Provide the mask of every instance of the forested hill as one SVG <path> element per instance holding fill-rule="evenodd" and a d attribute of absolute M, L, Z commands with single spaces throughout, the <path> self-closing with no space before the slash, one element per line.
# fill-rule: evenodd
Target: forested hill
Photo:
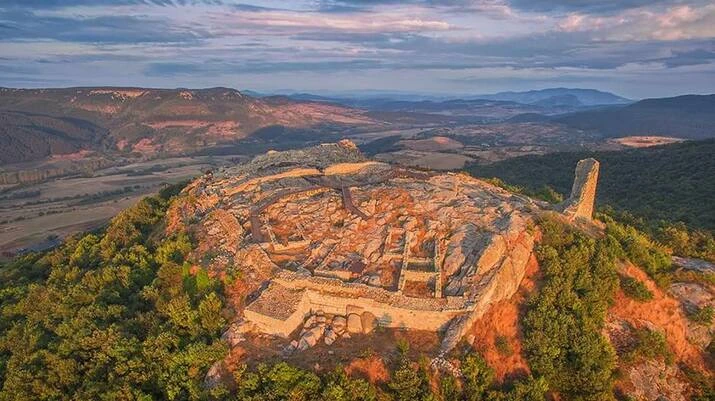
<path fill-rule="evenodd" d="M 614 137 L 636 135 L 658 135 L 694 139 L 707 139 L 715 136 L 715 95 L 687 95 L 669 98 L 646 99 L 624 107 L 612 107 L 573 113 L 554 120 L 571 127 L 588 131 L 596 131 L 606 137 Z"/>
<path fill-rule="evenodd" d="M 601 172 L 597 194 L 597 207 L 609 205 L 617 210 L 630 212 L 638 216 L 653 220 L 681 221 L 693 227 L 715 230 L 715 209 L 712 204 L 715 194 L 715 139 L 702 141 L 694 141 L 656 147 L 615 152 L 576 152 L 554 153 L 541 156 L 526 156 L 507 160 L 489 165 L 474 165 L 467 168 L 470 173 L 482 177 L 497 177 L 508 183 L 534 191 L 549 185 L 567 197 L 572 186 L 574 168 L 578 160 L 588 157 L 594 157 L 601 162 Z"/>

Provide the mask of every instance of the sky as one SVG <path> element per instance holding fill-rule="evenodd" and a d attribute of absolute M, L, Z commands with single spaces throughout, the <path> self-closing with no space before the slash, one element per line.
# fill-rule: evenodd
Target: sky
<path fill-rule="evenodd" d="M 0 87 L 124 86 L 197 88 L 221 86 L 272 93 L 303 92 L 331 94 L 379 91 L 458 96 L 556 87 L 578 87 L 605 90 L 634 99 L 694 93 L 715 93 L 715 1 L 693 0 L 321 0 L 0 0 Z"/>

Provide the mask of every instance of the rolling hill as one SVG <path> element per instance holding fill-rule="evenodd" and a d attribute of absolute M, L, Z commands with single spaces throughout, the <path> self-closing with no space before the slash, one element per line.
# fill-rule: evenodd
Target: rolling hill
<path fill-rule="evenodd" d="M 25 112 L 0 111 L 0 164 L 13 163 L 36 159 L 41 159 L 53 155 L 74 153 L 86 148 L 99 149 L 106 149 L 108 145 L 107 140 L 107 130 L 89 121 L 77 118 L 61 117 Z"/>
<path fill-rule="evenodd" d="M 318 132 L 325 128 L 375 124 L 374 120 L 362 111 L 332 104 L 294 100 L 284 97 L 254 98 L 228 88 L 199 89 L 87 88 L 43 89 L 29 90 L 0 88 L 0 158 L 0 164 L 28 161 L 85 150 L 113 151 L 146 155 L 186 153 L 234 142 L 268 127 L 278 126 Z"/>
<path fill-rule="evenodd" d="M 466 122 L 473 121 L 491 122 L 502 121 L 517 115 L 535 113 L 545 115 L 553 115 L 611 105 L 624 105 L 633 101 L 611 93 L 588 89 L 551 88 L 524 92 L 503 92 L 494 94 L 458 97 L 428 97 L 396 95 L 371 96 L 367 97 L 355 95 L 351 96 L 331 97 L 305 93 L 295 93 L 288 96 L 292 99 L 334 103 L 374 111 L 440 114 L 462 117 Z"/>
<path fill-rule="evenodd" d="M 669 98 L 647 99 L 625 106 L 604 108 L 573 113 L 552 119 L 573 128 L 589 131 L 597 131 L 605 137 L 616 137 L 636 135 L 647 135 L 668 136 L 691 139 L 703 139 L 715 137 L 715 95 L 687 95 Z"/>

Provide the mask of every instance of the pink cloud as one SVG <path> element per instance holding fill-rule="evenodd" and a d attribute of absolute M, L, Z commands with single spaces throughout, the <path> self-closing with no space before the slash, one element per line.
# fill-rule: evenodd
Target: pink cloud
<path fill-rule="evenodd" d="M 683 6 L 674 7 L 658 12 L 644 9 L 628 10 L 616 15 L 604 17 L 579 14 L 570 14 L 557 22 L 556 29 L 561 31 L 568 32 L 586 31 L 594 33 L 594 38 L 601 40 L 629 41 L 636 40 L 661 40 L 665 41 L 715 37 L 715 4 L 701 7 Z"/>
<path fill-rule="evenodd" d="M 422 16 L 397 13 L 369 13 L 353 14 L 349 16 L 333 15 L 322 13 L 313 13 L 282 11 L 265 11 L 243 11 L 227 15 L 226 22 L 235 27 L 244 28 L 260 28 L 298 30 L 322 30 L 371 33 L 378 32 L 415 32 L 444 31 L 453 28 L 448 22 L 438 19 Z"/>

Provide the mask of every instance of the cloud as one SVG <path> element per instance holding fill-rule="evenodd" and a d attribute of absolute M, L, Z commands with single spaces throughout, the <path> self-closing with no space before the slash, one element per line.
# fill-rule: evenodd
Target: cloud
<path fill-rule="evenodd" d="M 70 85 L 121 84 L 159 86 L 235 85 L 262 88 L 294 87 L 298 89 L 357 88 L 445 91 L 464 90 L 499 84 L 504 89 L 526 89 L 529 82 L 539 86 L 547 82 L 625 82 L 625 78 L 645 85 L 645 79 L 634 79 L 638 72 L 655 75 L 670 83 L 698 79 L 715 72 L 715 6 L 702 0 L 627 0 L 622 2 L 545 0 L 116 0 L 7 0 L 0 2 L 0 59 L 0 85 L 40 82 L 65 82 Z M 715 89 L 711 79 L 695 87 L 699 90 Z"/>
<path fill-rule="evenodd" d="M 158 43 L 195 41 L 200 35 L 198 31 L 181 29 L 158 19 L 126 15 L 91 17 L 62 17 L 38 15 L 32 12 L 21 10 L 0 11 L 0 38 L 6 41 L 13 40 L 48 39 L 67 42 L 92 43 L 142 43 L 151 42 Z"/>
<path fill-rule="evenodd" d="M 94 7 L 107 6 L 130 5 L 174 6 L 183 6 L 189 4 L 209 4 L 218 5 L 223 4 L 223 0 L 3 0 L 1 6 L 5 8 L 42 9 L 49 9 L 73 7 L 84 6 Z"/>
<path fill-rule="evenodd" d="M 216 21 L 220 21 L 225 33 L 236 32 L 251 32 L 251 30 L 260 29 L 295 34 L 307 30 L 322 30 L 328 32 L 412 32 L 443 31 L 451 29 L 450 24 L 444 20 L 423 15 L 400 12 L 368 13 L 355 13 L 348 16 L 337 14 L 324 14 L 313 12 L 299 12 L 283 10 L 272 10 L 261 9 L 234 13 L 217 13 L 213 15 Z"/>
<path fill-rule="evenodd" d="M 298 72 L 328 72 L 382 68 L 382 63 L 377 60 L 345 60 L 340 61 L 298 62 L 264 62 L 260 61 L 242 62 L 192 63 L 150 63 L 144 71 L 144 75 L 151 76 L 207 75 L 218 74 L 245 73 L 255 74 L 269 71 L 273 73 Z"/>
<path fill-rule="evenodd" d="M 678 6 L 656 11 L 648 10 L 631 10 L 610 16 L 595 16 L 583 14 L 571 14 L 559 21 L 557 25 L 559 29 L 565 32 L 592 32 L 595 39 L 613 41 L 654 40 L 672 41 L 677 40 L 711 38 L 715 37 L 715 4 L 695 8 L 688 5 Z"/>
<path fill-rule="evenodd" d="M 509 4 L 515 8 L 523 11 L 553 13 L 576 13 L 599 14 L 612 14 L 631 9 L 649 6 L 655 6 L 681 3 L 681 1 L 675 0 L 620 0 L 616 1 L 600 0 L 509 0 Z"/>

